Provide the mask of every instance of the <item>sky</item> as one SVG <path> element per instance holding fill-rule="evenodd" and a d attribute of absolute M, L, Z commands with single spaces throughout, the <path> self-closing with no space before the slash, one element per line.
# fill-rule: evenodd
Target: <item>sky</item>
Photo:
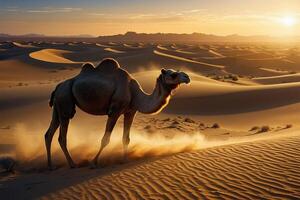
<path fill-rule="evenodd" d="M 192 0 L 106 0 L 88 0 L 84 1 L 80 0 L 54 0 L 50 1 L 36 0 L 0 0 L 0 33 L 17 34 L 22 34 L 35 33 L 49 35 L 73 35 L 88 34 L 94 36 L 120 34 L 130 31 L 149 33 L 190 33 L 197 32 L 218 35 L 230 35 L 234 34 L 245 35 L 265 35 L 285 37 L 300 36 L 300 0 Z"/>

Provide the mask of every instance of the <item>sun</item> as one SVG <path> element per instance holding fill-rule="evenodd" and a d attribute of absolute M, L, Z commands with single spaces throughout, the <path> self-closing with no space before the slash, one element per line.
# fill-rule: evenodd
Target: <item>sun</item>
<path fill-rule="evenodd" d="M 294 17 L 290 16 L 286 16 L 284 17 L 280 20 L 283 25 L 290 27 L 295 25 L 296 23 L 296 19 Z"/>

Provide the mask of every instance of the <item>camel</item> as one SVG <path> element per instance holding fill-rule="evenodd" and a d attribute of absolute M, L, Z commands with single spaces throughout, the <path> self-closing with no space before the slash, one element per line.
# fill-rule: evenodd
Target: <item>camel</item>
<path fill-rule="evenodd" d="M 124 160 L 127 160 L 127 153 L 130 140 L 130 129 L 137 111 L 142 113 L 151 114 L 158 113 L 168 104 L 172 91 L 178 87 L 182 83 L 189 84 L 190 78 L 186 73 L 169 69 L 161 69 L 161 73 L 157 79 L 155 88 L 151 95 L 144 92 L 140 85 L 126 70 L 122 69 L 117 61 L 111 58 L 107 58 L 101 61 L 99 65 L 95 67 L 89 63 L 83 65 L 80 73 L 76 76 L 58 84 L 52 93 L 50 99 L 49 104 L 52 108 L 52 119 L 48 129 L 45 135 L 45 142 L 47 154 L 48 167 L 52 170 L 51 151 L 51 144 L 53 136 L 59 126 L 60 128 L 58 141 L 71 169 L 76 167 L 67 149 L 67 134 L 69 122 L 75 114 L 75 110 L 76 106 L 85 112 L 94 115 L 108 115 L 104 136 L 101 141 L 100 149 L 94 158 L 91 163 L 93 167 L 97 167 L 98 158 L 102 151 L 109 143 L 112 131 L 119 117 L 124 114 L 123 146 Z"/>

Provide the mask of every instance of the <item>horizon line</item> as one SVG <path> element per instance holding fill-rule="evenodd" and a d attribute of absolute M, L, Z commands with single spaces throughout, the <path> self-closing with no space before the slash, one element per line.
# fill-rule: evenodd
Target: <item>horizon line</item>
<path fill-rule="evenodd" d="M 147 33 L 143 32 L 127 31 L 128 32 L 114 34 L 100 35 L 96 35 L 85 33 L 81 34 L 67 35 L 51 35 L 40 33 L 29 33 L 19 34 L 15 34 L 0 32 L 0 35 L 6 35 L 9 37 L 23 37 L 29 35 L 37 35 L 33 37 L 72 37 L 91 38 L 104 37 L 109 36 L 126 35 L 127 33 L 144 34 L 149 34 L 147 35 L 154 34 L 166 34 L 164 35 L 171 34 L 184 35 L 201 34 L 214 36 L 221 37 L 237 36 L 242 37 L 267 37 L 274 38 L 293 37 L 300 37 L 300 35 L 292 35 L 282 36 L 262 35 L 244 35 L 235 33 L 223 35 L 221 34 L 217 34 L 201 32 L 184 33 L 166 32 L 153 32 Z"/>

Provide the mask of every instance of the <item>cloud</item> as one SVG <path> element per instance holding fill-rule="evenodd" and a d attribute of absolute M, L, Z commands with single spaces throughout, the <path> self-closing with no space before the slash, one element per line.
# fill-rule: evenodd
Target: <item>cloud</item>
<path fill-rule="evenodd" d="M 193 9 L 191 10 L 187 10 L 181 12 L 183 13 L 197 13 L 202 12 L 207 10 L 205 9 Z"/>
<path fill-rule="evenodd" d="M 277 22 L 281 20 L 284 16 L 285 15 L 279 14 L 250 14 L 240 15 L 236 14 L 238 15 L 226 15 L 219 18 L 216 20 L 230 20 L 249 21 L 254 21 L 257 23 L 261 22 L 262 23 Z M 297 15 L 292 15 L 295 16 Z"/>
<path fill-rule="evenodd" d="M 30 10 L 26 10 L 26 12 L 31 13 L 64 13 L 78 11 L 83 10 L 80 8 L 76 8 L 66 7 L 64 8 L 47 8 L 35 10 L 31 9 Z"/>
<path fill-rule="evenodd" d="M 103 16 L 107 14 L 103 13 L 88 13 L 88 15 L 95 16 Z"/>
<path fill-rule="evenodd" d="M 136 14 L 128 17 L 131 19 L 141 19 L 154 17 L 157 15 L 153 14 Z"/>
<path fill-rule="evenodd" d="M 9 12 L 17 12 L 19 10 L 14 8 L 10 8 L 8 9 L 4 9 L 4 11 Z"/>
<path fill-rule="evenodd" d="M 145 20 L 145 22 L 159 22 L 157 23 L 162 22 L 176 22 L 184 20 L 184 18 L 180 16 L 160 16 L 158 17 L 152 17 Z"/>
<path fill-rule="evenodd" d="M 138 14 L 134 14 L 125 16 L 123 16 L 129 20 L 139 22 L 153 22 L 157 23 L 164 22 L 171 22 L 180 21 L 184 19 L 184 16 L 179 15 L 175 14 L 165 13 L 167 14 L 162 14 L 144 13 L 140 13 Z"/>
<path fill-rule="evenodd" d="M 99 12 L 101 13 L 87 13 L 87 15 L 95 17 L 95 19 L 93 19 L 98 21 L 96 22 L 100 22 L 120 23 L 150 23 L 155 22 L 153 23 L 168 22 L 173 22 L 180 21 L 184 19 L 183 16 L 167 13 L 162 14 L 146 13 L 142 13 L 122 14 L 111 14 L 103 13 Z"/>
<path fill-rule="evenodd" d="M 27 10 L 28 13 L 48 13 L 51 11 L 45 10 Z"/>
<path fill-rule="evenodd" d="M 0 9 L 0 11 L 9 12 L 14 13 L 14 12 L 31 13 L 68 13 L 73 12 L 80 11 L 83 9 L 81 8 L 75 8 L 71 7 L 57 8 L 46 7 L 37 9 L 22 9 L 15 7 L 7 7 L 9 8 Z"/>

